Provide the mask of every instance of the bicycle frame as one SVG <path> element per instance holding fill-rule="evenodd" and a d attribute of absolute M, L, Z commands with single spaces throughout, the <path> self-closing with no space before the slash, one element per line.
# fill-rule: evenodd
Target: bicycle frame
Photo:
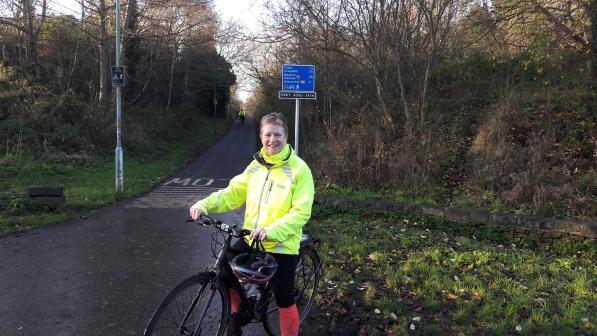
<path fill-rule="evenodd" d="M 229 326 L 231 314 L 229 288 L 235 289 L 239 297 L 239 309 L 238 321 L 242 326 L 252 322 L 262 322 L 268 335 L 277 335 L 279 331 L 277 315 L 277 306 L 273 299 L 273 282 L 258 285 L 249 291 L 236 277 L 228 261 L 228 255 L 232 249 L 231 243 L 233 237 L 242 238 L 249 235 L 251 231 L 240 228 L 235 224 L 229 225 L 203 215 L 197 220 L 186 220 L 202 226 L 212 226 L 224 235 L 223 243 L 217 236 L 217 232 L 212 233 L 212 241 L 217 244 L 211 247 L 213 253 L 210 264 L 206 269 L 180 283 L 164 298 L 152 316 L 146 329 L 144 335 L 153 335 L 158 330 L 157 335 L 165 335 L 160 331 L 169 330 L 176 334 L 189 334 L 194 331 L 195 336 L 206 331 L 210 335 L 224 333 Z M 300 323 L 306 317 L 315 301 L 318 281 L 321 276 L 321 261 L 314 246 L 319 241 L 316 237 L 303 235 L 300 245 L 299 261 L 306 261 L 306 264 L 297 264 L 296 268 L 298 285 L 295 285 L 295 299 L 302 304 L 299 309 Z M 253 297 L 254 290 L 257 290 L 257 295 Z M 221 305 L 212 307 L 212 303 Z M 205 329 L 201 328 L 205 323 Z"/>
<path fill-rule="evenodd" d="M 223 246 L 218 255 L 213 267 L 210 270 L 213 275 L 213 279 L 211 291 L 209 298 L 202 311 L 199 317 L 199 322 L 195 334 L 199 334 L 199 329 L 208 310 L 216 290 L 220 284 L 220 278 L 222 271 L 226 272 L 231 282 L 233 287 L 238 293 L 241 299 L 240 312 L 248 315 L 244 317 L 249 321 L 257 319 L 256 309 L 258 304 L 261 304 L 261 300 L 255 302 L 255 305 L 247 296 L 244 287 L 234 275 L 230 266 L 225 260 L 230 249 L 232 238 L 237 237 L 241 239 L 251 231 L 240 229 L 235 233 L 236 227 L 230 227 L 219 230 L 227 233 Z M 189 310 L 185 316 L 180 327 L 182 329 L 191 313 Z M 193 307 L 203 293 L 204 287 L 193 300 Z M 271 285 L 269 282 L 263 291 L 263 294 L 267 294 L 271 289 Z M 262 295 L 263 299 L 268 295 Z"/>

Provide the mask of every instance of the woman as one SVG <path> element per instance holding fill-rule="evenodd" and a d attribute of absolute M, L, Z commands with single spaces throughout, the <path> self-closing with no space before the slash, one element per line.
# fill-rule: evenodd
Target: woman
<path fill-rule="evenodd" d="M 243 228 L 252 230 L 249 239 L 262 241 L 265 250 L 273 255 L 279 264 L 273 279 L 275 299 L 279 309 L 281 336 L 298 336 L 299 326 L 298 310 L 294 301 L 294 283 L 297 258 L 303 227 L 310 217 L 314 194 L 314 187 L 311 171 L 305 162 L 297 156 L 288 143 L 288 126 L 282 113 L 270 113 L 262 118 L 260 124 L 260 138 L 263 146 L 243 173 L 233 178 L 228 187 L 212 194 L 191 207 L 190 212 L 192 218 L 197 219 L 201 214 L 225 212 L 235 209 L 246 203 Z M 234 289 L 230 289 L 233 316 L 229 329 L 231 335 L 242 333 L 242 328 L 237 325 L 240 297 Z M 248 243 L 242 242 L 245 249 Z"/>

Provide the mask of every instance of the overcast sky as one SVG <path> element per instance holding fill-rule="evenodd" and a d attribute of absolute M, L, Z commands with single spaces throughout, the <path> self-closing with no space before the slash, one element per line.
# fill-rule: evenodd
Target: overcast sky
<path fill-rule="evenodd" d="M 261 17 L 264 0 L 215 0 L 216 6 L 219 13 L 222 15 L 224 19 L 228 19 L 232 18 L 239 22 L 241 22 L 254 32 L 259 29 L 259 18 Z"/>

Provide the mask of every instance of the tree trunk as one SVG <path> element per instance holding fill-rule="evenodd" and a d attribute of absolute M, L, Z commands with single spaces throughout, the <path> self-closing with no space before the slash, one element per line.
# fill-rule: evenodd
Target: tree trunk
<path fill-rule="evenodd" d="M 590 10 L 591 26 L 590 52 L 591 69 L 592 79 L 592 84 L 594 88 L 597 87 L 597 0 L 590 0 L 589 9 Z"/>
<path fill-rule="evenodd" d="M 176 58 L 177 48 L 177 44 L 176 42 L 172 52 L 170 69 L 169 80 L 168 89 L 168 93 L 167 104 L 166 109 L 169 109 L 171 105 L 172 93 L 173 86 L 174 80 L 174 74 Z"/>
<path fill-rule="evenodd" d="M 33 3 L 33 0 L 28 0 L 23 2 L 24 7 L 27 17 L 27 24 L 29 51 L 28 55 L 30 70 L 37 80 L 41 78 L 41 67 L 37 45 L 38 38 L 45 21 L 47 4 L 46 0 L 43 1 L 41 5 L 42 12 L 40 18 L 40 22 L 36 28 L 35 24 L 36 18 L 36 4 Z"/>
<path fill-rule="evenodd" d="M 101 122 L 105 122 L 105 118 L 109 108 L 110 100 L 110 89 L 108 80 L 109 78 L 109 56 L 108 51 L 109 49 L 107 31 L 107 10 L 105 0 L 100 0 L 99 3 L 100 28 L 99 47 L 99 86 L 98 109 L 98 116 Z"/>
<path fill-rule="evenodd" d="M 123 46 L 120 54 L 123 55 L 123 60 L 122 64 L 126 66 L 126 73 L 129 80 L 127 84 L 127 92 L 133 93 L 137 86 L 138 80 L 137 69 L 137 65 L 140 61 L 140 40 L 137 34 L 137 28 L 139 20 L 138 4 L 137 0 L 129 0 L 127 6 L 124 30 Z"/>

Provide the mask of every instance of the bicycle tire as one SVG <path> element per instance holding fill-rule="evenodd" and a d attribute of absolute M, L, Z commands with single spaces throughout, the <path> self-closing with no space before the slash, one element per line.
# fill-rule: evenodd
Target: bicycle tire
<path fill-rule="evenodd" d="M 228 291 L 222 283 L 216 288 L 212 286 L 213 273 L 201 273 L 185 280 L 175 287 L 160 304 L 150 320 L 144 332 L 144 336 L 183 335 L 192 335 L 197 328 L 199 316 L 205 308 L 206 303 L 213 291 L 213 296 L 208 305 L 204 319 L 201 323 L 200 332 L 201 336 L 222 336 L 226 328 L 228 319 L 230 315 L 230 305 Z M 189 316 L 185 322 L 185 315 Z"/>
<path fill-rule="evenodd" d="M 306 319 L 314 304 L 316 299 L 318 286 L 321 274 L 321 264 L 320 259 L 316 251 L 308 247 L 300 250 L 297 263 L 295 286 L 295 299 L 299 314 L 299 320 L 301 325 Z M 278 308 L 275 302 L 273 291 L 269 293 L 269 304 L 263 320 L 264 327 L 269 336 L 276 336 L 280 335 L 279 326 Z"/>

